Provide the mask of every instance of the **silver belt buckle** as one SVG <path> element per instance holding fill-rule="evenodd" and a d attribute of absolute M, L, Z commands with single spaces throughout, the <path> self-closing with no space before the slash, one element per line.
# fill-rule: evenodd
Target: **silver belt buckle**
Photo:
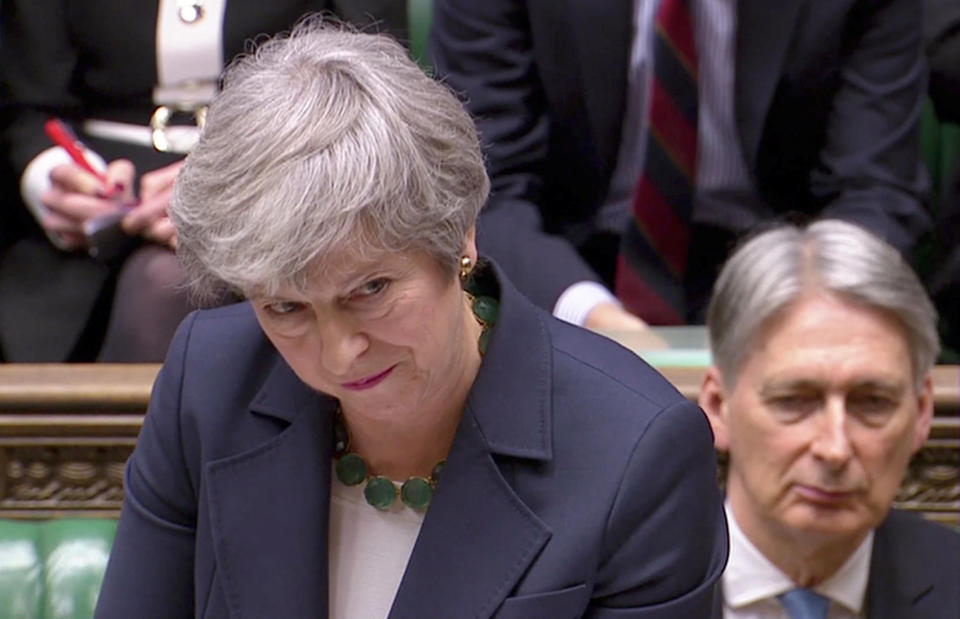
<path fill-rule="evenodd" d="M 184 153 L 190 150 L 196 140 L 195 133 L 189 140 L 179 139 L 171 132 L 179 126 L 170 126 L 171 121 L 178 116 L 191 116 L 196 129 L 200 130 L 204 126 L 207 109 L 207 105 L 197 104 L 171 104 L 158 106 L 151 116 L 150 122 L 152 142 L 155 149 L 161 152 L 175 152 Z"/>

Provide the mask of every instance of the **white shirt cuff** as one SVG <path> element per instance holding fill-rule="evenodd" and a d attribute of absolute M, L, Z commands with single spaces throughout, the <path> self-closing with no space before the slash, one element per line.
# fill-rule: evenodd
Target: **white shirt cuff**
<path fill-rule="evenodd" d="M 574 284 L 569 287 L 560 295 L 553 309 L 553 315 L 562 320 L 580 326 L 584 325 L 587 315 L 598 305 L 605 302 L 609 302 L 621 305 L 614 295 L 601 284 L 591 281 L 582 281 Z"/>
<path fill-rule="evenodd" d="M 48 211 L 40 197 L 51 187 L 50 173 L 57 165 L 74 163 L 63 147 L 55 146 L 45 150 L 31 160 L 24 170 L 20 180 L 20 191 L 23 202 L 43 229 L 43 219 Z M 84 151 L 88 162 L 96 169 L 106 169 L 106 162 L 96 153 L 88 149 Z M 54 233 L 48 231 L 44 228 L 48 237 L 53 244 L 61 248 L 65 248 L 62 240 Z"/>

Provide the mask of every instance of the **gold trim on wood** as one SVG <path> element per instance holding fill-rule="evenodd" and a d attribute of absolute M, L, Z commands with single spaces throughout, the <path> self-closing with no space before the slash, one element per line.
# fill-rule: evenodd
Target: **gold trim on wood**
<path fill-rule="evenodd" d="M 81 510 L 86 511 L 119 510 L 123 497 L 123 474 L 125 463 L 133 449 L 133 441 L 126 445 L 92 445 L 43 444 L 31 441 L 23 445 L 4 445 L 0 451 L 0 515 L 33 514 L 43 511 Z"/>
<path fill-rule="evenodd" d="M 0 413 L 51 411 L 74 413 L 94 411 L 101 412 L 143 412 L 146 408 L 153 383 L 160 366 L 156 364 L 0 364 Z"/>
<path fill-rule="evenodd" d="M 122 495 L 122 467 L 135 445 L 159 365 L 81 364 L 0 364 L 0 517 L 41 518 L 70 515 L 118 516 Z M 939 366 L 934 371 L 936 413 L 930 437 L 922 451 L 913 459 L 896 502 L 897 506 L 922 513 L 928 518 L 960 526 L 960 366 Z M 696 400 L 705 368 L 659 368 L 687 399 Z"/>

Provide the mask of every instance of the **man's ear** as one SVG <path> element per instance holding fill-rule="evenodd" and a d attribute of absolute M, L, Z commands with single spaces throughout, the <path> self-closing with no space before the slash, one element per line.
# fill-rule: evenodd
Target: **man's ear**
<path fill-rule="evenodd" d="M 930 434 L 934 409 L 934 393 L 932 376 L 929 372 L 925 377 L 923 382 L 917 395 L 918 400 L 917 404 L 918 408 L 915 424 L 912 449 L 914 454 L 922 448 Z"/>
<path fill-rule="evenodd" d="M 706 373 L 699 394 L 698 403 L 705 412 L 711 426 L 714 437 L 714 443 L 717 450 L 725 452 L 729 449 L 729 436 L 727 422 L 728 396 L 721 371 L 715 366 L 711 366 Z"/>

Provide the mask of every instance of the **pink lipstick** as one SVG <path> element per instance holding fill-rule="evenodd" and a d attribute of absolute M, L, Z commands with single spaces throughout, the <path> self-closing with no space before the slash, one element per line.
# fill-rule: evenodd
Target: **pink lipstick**
<path fill-rule="evenodd" d="M 389 376 L 396 367 L 396 365 L 390 367 L 382 372 L 353 381 L 342 383 L 341 386 L 347 389 L 358 391 L 369 389 L 374 387 L 380 383 Z"/>

